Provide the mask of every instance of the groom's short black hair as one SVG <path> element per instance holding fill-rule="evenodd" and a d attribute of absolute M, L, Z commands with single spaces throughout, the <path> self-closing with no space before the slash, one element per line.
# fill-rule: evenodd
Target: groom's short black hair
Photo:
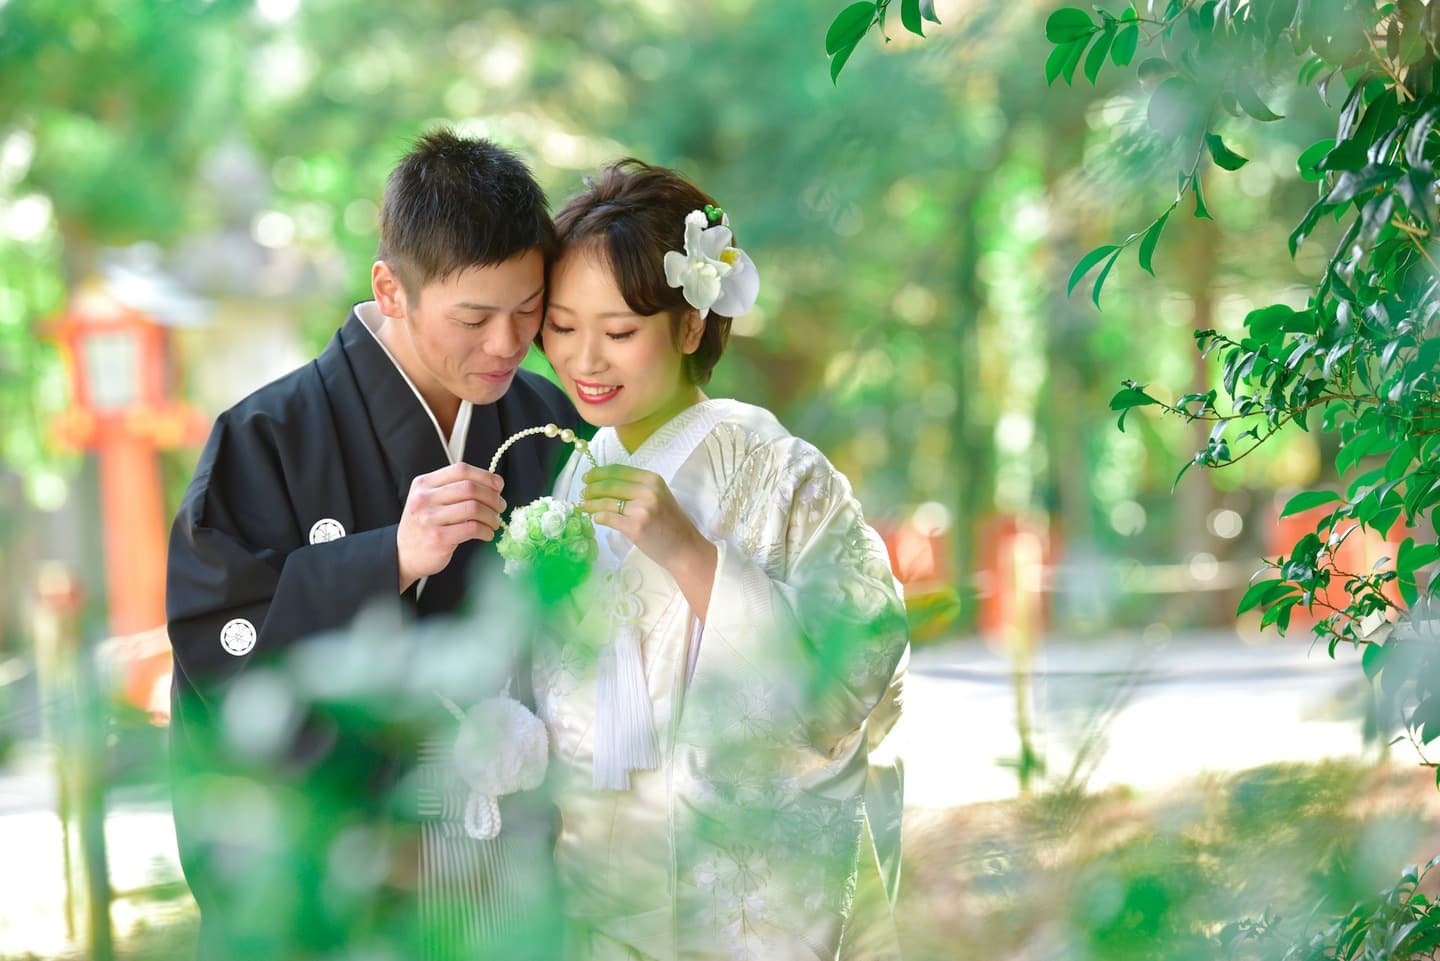
<path fill-rule="evenodd" d="M 540 249 L 548 267 L 557 252 L 556 233 L 545 196 L 526 164 L 510 151 L 486 139 L 461 136 L 445 128 L 422 136 L 391 172 L 384 192 L 377 259 L 385 261 L 399 278 L 409 295 L 416 298 L 425 285 L 472 267 L 498 264 L 534 249 Z"/>

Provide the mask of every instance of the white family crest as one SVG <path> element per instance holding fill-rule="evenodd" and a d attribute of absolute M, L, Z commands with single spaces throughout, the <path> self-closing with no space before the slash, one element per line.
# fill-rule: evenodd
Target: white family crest
<path fill-rule="evenodd" d="M 346 536 L 346 531 L 344 527 L 339 521 L 332 518 L 322 518 L 311 527 L 308 537 L 310 545 L 326 543 Z"/>
<path fill-rule="evenodd" d="M 220 639 L 223 649 L 228 653 L 235 656 L 242 656 L 248 653 L 254 648 L 257 638 L 257 632 L 252 622 L 244 618 L 236 618 L 227 622 L 220 631 Z"/>

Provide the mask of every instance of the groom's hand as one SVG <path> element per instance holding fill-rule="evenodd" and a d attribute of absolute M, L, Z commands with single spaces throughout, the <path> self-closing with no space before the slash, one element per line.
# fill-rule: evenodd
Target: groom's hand
<path fill-rule="evenodd" d="M 416 477 L 412 482 L 397 533 L 397 553 L 399 564 L 399 588 L 402 593 L 419 579 L 439 572 L 447 566 L 457 546 L 467 540 L 493 540 L 506 504 L 500 493 L 504 482 L 500 476 L 462 462 Z"/>

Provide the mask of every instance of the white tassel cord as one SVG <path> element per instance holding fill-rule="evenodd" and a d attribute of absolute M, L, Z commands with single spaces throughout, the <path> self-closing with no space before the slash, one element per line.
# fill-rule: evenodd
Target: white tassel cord
<path fill-rule="evenodd" d="M 631 770 L 655 770 L 659 763 L 652 707 L 646 686 L 640 646 L 640 631 L 632 624 L 622 624 L 615 630 L 615 639 L 601 650 L 598 667 L 594 761 L 592 785 L 596 790 L 629 790 Z"/>
<path fill-rule="evenodd" d="M 509 695 L 510 684 L 508 680 L 504 692 L 480 703 L 465 713 L 452 701 L 437 692 L 437 696 L 459 722 L 459 730 L 452 748 L 452 763 L 457 774 L 470 788 L 464 811 L 464 829 L 469 837 L 480 840 L 492 839 L 498 835 L 502 827 L 498 798 L 523 790 L 533 790 L 542 783 L 548 762 L 548 739 L 543 723 L 527 708 Z"/>
<path fill-rule="evenodd" d="M 498 836 L 501 828 L 501 816 L 496 798 L 472 790 L 467 800 L 464 812 L 464 827 L 468 837 L 478 840 L 489 840 Z"/>

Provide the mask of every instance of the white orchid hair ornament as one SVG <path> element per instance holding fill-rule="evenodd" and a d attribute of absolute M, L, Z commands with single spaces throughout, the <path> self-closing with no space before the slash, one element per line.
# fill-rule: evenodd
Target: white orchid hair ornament
<path fill-rule="evenodd" d="M 745 314 L 754 307 L 759 291 L 758 270 L 744 250 L 732 245 L 733 237 L 728 218 L 722 208 L 707 204 L 704 209 L 691 211 L 685 218 L 683 251 L 669 251 L 663 256 L 667 285 L 681 290 L 687 303 L 698 311 L 703 320 L 711 310 L 730 318 Z"/>

